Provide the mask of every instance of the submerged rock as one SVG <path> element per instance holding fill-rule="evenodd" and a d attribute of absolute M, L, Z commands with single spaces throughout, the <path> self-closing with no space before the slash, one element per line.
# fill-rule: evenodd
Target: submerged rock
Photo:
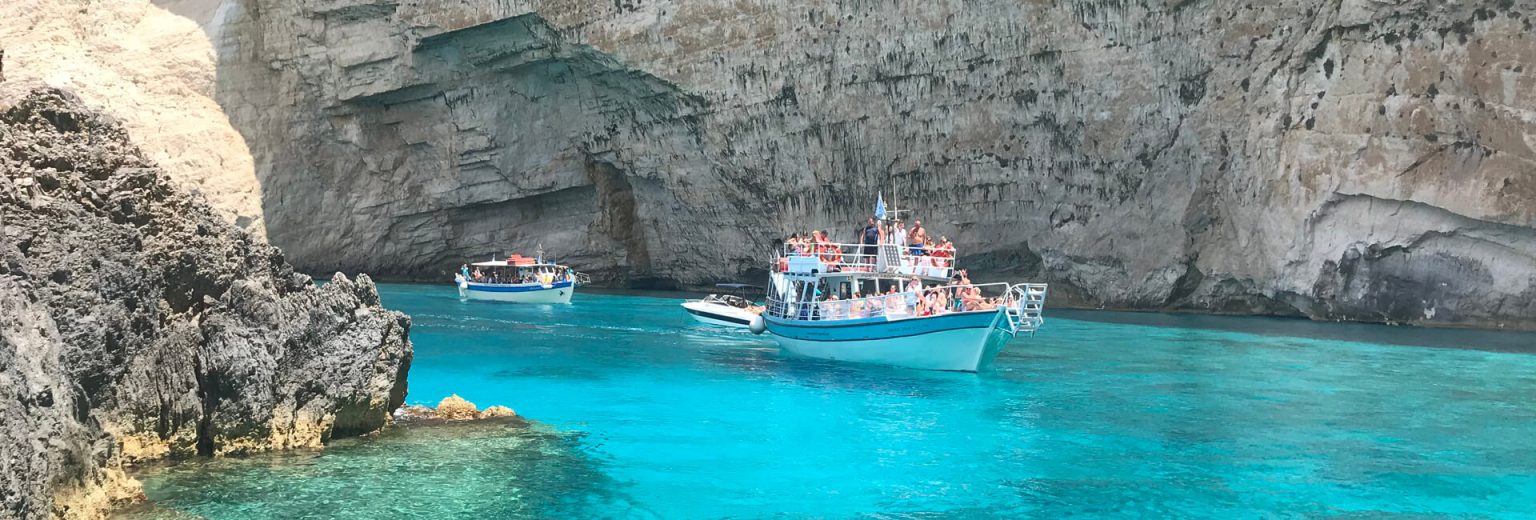
<path fill-rule="evenodd" d="M 279 249 L 260 243 L 219 217 L 199 197 L 182 192 L 139 151 L 116 120 L 91 110 L 69 93 L 37 85 L 0 84 L 0 352 L 0 444 L 8 447 L 0 461 L 0 517 L 99 517 L 111 503 L 134 497 L 134 483 L 120 472 L 121 464 L 157 458 L 242 453 L 320 445 L 332 438 L 374 431 L 403 402 L 411 356 L 408 316 L 381 308 L 373 282 L 361 274 L 355 281 L 339 273 L 323 288 L 293 270 Z"/>
<path fill-rule="evenodd" d="M 493 405 L 481 410 L 473 403 L 453 394 L 441 400 L 435 408 L 415 405 L 402 407 L 395 412 L 395 417 L 399 420 L 407 422 L 426 422 L 459 421 L 519 417 L 512 409 L 501 405 Z"/>

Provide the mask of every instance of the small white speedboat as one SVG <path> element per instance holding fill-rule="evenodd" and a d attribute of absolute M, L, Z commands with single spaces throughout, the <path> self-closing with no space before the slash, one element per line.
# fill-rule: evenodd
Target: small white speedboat
<path fill-rule="evenodd" d="M 680 305 L 698 322 L 711 325 L 730 327 L 748 328 L 754 319 L 758 317 L 762 309 L 756 306 L 746 297 L 736 294 L 712 294 L 704 298 L 686 301 Z M 761 289 L 760 287 L 743 284 L 717 284 L 717 286 L 742 291 L 749 288 Z"/>

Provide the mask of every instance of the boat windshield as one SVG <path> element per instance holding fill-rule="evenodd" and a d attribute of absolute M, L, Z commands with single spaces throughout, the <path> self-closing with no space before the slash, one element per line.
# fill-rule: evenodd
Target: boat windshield
<path fill-rule="evenodd" d="M 733 295 L 725 295 L 711 294 L 703 300 L 707 302 L 721 304 L 743 309 L 746 309 L 752 306 L 752 303 L 748 300 L 739 296 Z"/>

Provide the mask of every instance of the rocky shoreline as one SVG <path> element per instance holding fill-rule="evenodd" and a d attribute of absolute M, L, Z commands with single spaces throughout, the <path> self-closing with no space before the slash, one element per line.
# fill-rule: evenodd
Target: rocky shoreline
<path fill-rule="evenodd" d="M 377 431 L 403 402 L 412 354 L 409 317 L 383 308 L 371 279 L 338 274 L 322 287 L 292 269 L 281 252 L 221 219 L 200 197 L 178 189 L 131 141 L 120 123 L 84 104 L 72 94 L 38 84 L 0 83 L 0 310 L 0 426 L 0 442 L 8 447 L 0 465 L 0 516 L 23 518 L 102 518 L 111 507 L 136 498 L 138 484 L 122 470 L 129 464 L 159 459 L 226 455 L 320 446 L 331 439 Z"/>

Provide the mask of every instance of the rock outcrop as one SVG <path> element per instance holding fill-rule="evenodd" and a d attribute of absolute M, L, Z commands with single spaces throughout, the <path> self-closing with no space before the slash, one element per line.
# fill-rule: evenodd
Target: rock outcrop
<path fill-rule="evenodd" d="M 1536 10 L 1529 2 L 1166 0 L 743 3 L 719 0 L 592 3 L 551 0 L 437 3 L 244 0 L 232 3 L 221 34 L 217 97 L 251 145 L 271 239 L 304 270 L 361 269 L 404 277 L 441 278 L 462 259 L 542 246 L 611 283 L 644 286 L 693 285 L 760 274 L 776 236 L 825 227 L 847 237 L 880 192 L 962 246 L 962 261 L 982 276 L 1052 282 L 1054 303 L 1130 308 L 1168 308 L 1448 325 L 1536 328 Z"/>
<path fill-rule="evenodd" d="M 489 406 L 482 411 L 473 403 L 455 394 L 442 399 L 435 408 L 416 405 L 405 406 L 396 412 L 396 418 L 407 422 L 436 421 L 457 421 L 512 417 L 517 417 L 516 412 L 507 406 L 495 405 Z"/>
<path fill-rule="evenodd" d="M 411 354 L 408 317 L 382 308 L 371 280 L 361 275 L 354 281 L 339 275 L 321 288 L 293 270 L 280 252 L 227 223 L 202 200 L 184 193 L 129 141 L 123 126 L 63 91 L 14 83 L 0 84 L 0 446 L 0 517 L 99 517 L 112 502 L 133 496 L 135 484 L 121 473 L 121 464 L 153 458 L 228 454 L 319 445 L 331 438 L 377 430 L 403 401 Z"/>

